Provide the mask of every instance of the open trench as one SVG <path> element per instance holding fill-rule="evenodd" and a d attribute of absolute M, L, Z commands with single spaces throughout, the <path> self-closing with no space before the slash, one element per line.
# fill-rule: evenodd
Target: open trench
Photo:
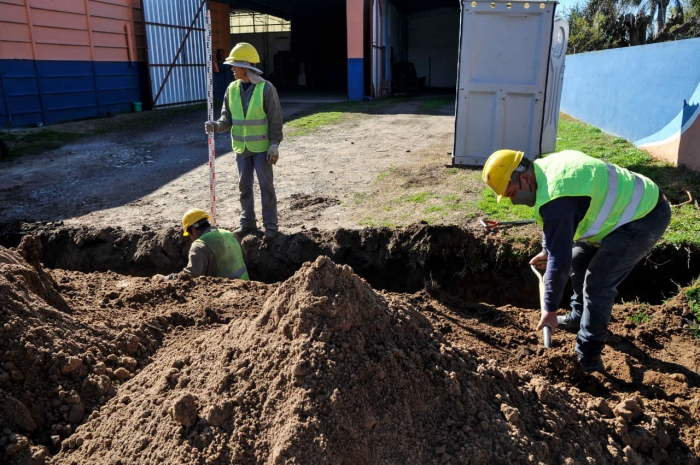
<path fill-rule="evenodd" d="M 185 266 L 190 243 L 177 229 L 129 231 L 118 229 L 71 228 L 55 223 L 17 223 L 0 225 L 0 246 L 17 247 L 25 236 L 33 236 L 41 246 L 41 264 L 51 270 L 59 291 L 71 302 L 85 301 L 85 307 L 101 308 L 92 318 L 103 319 L 105 313 L 112 315 L 98 331 L 82 323 L 55 321 L 31 330 L 37 335 L 49 330 L 49 340 L 70 339 L 72 346 L 46 351 L 45 364 L 57 384 L 49 377 L 45 392 L 13 392 L 12 384 L 0 386 L 28 406 L 32 402 L 51 414 L 32 412 L 33 416 L 46 418 L 29 437 L 63 461 L 65 453 L 80 449 L 76 426 L 97 418 L 94 414 L 112 398 L 122 396 L 122 386 L 163 356 L 158 355 L 180 338 L 182 345 L 215 327 L 224 327 L 231 321 L 249 318 L 260 309 L 273 291 L 300 270 L 303 264 L 327 255 L 334 263 L 348 265 L 375 289 L 403 294 L 402 299 L 424 312 L 431 325 L 449 340 L 467 347 L 476 360 L 492 358 L 525 368 L 552 381 L 582 382 L 568 374 L 570 367 L 562 354 L 571 350 L 565 343 L 548 357 L 537 351 L 539 341 L 531 330 L 533 312 L 524 317 L 518 309 L 539 307 L 538 286 L 527 262 L 539 249 L 539 244 L 496 233 L 488 233 L 451 226 L 416 225 L 402 229 L 368 228 L 361 230 L 306 231 L 277 237 L 272 243 L 264 243 L 259 236 L 247 236 L 242 242 L 251 279 L 269 284 L 214 281 L 201 286 L 195 281 L 178 282 L 165 287 L 127 279 L 132 287 L 141 283 L 145 289 L 121 288 L 119 275 L 140 277 L 177 272 Z M 700 275 L 698 250 L 660 245 L 636 268 L 620 288 L 620 300 L 658 306 Z M 696 372 L 667 361 L 658 361 L 638 348 L 640 341 L 652 347 L 664 332 L 663 326 L 642 332 L 619 323 L 610 344 L 617 360 L 623 352 L 626 362 L 651 363 L 659 373 L 682 374 L 694 390 L 700 383 Z M 592 395 L 620 400 L 620 394 L 640 392 L 647 398 L 675 399 L 673 381 L 649 382 L 645 374 L 650 367 L 631 370 L 627 380 L 618 380 L 612 388 L 606 384 L 587 386 Z M 0 374 L 21 381 L 41 377 L 45 365 L 23 367 L 28 353 L 21 343 L 5 351 L 16 368 Z M 677 443 L 671 454 L 687 454 L 693 443 L 678 428 L 670 430 Z M 111 378 L 111 388 L 92 381 L 88 365 L 102 366 L 100 379 Z M 19 325 L 19 318 L 9 322 L 13 332 Z M 11 435 L 0 435 L 0 441 L 11 441 Z M 71 341 L 75 334 L 81 334 L 82 341 Z M 100 294 L 100 286 L 114 290 Z M 79 402 L 70 403 L 77 393 Z"/>
<path fill-rule="evenodd" d="M 281 282 L 292 276 L 303 264 L 325 254 L 335 263 L 349 265 L 375 289 L 403 293 L 412 293 L 428 287 L 437 288 L 471 302 L 534 308 L 539 306 L 538 287 L 527 261 L 540 250 L 538 241 L 514 240 L 508 236 L 465 229 L 455 226 L 415 225 L 400 229 L 379 228 L 321 231 L 315 229 L 277 237 L 273 243 L 264 243 L 259 236 L 247 236 L 242 243 L 251 279 L 267 283 Z M 95 229 L 66 227 L 58 223 L 15 223 L 0 225 L 0 246 L 17 247 L 23 235 L 35 235 L 40 238 L 43 250 L 42 261 L 45 267 L 77 271 L 86 273 L 110 271 L 126 275 L 143 277 L 180 271 L 186 264 L 190 241 L 174 229 L 155 231 L 144 226 L 143 231 L 125 231 L 120 228 Z M 620 286 L 618 301 L 658 304 L 675 295 L 680 287 L 686 286 L 700 275 L 700 251 L 690 247 L 679 248 L 663 243 L 640 263 Z"/>

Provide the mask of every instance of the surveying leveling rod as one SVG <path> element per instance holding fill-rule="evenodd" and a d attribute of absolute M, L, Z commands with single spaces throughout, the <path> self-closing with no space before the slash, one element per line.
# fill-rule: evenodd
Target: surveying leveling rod
<path fill-rule="evenodd" d="M 208 121 L 214 121 L 213 102 L 213 76 L 212 61 L 214 58 L 212 54 L 211 19 L 211 15 L 207 1 L 206 22 L 206 54 L 207 76 L 207 94 L 208 116 Z M 211 199 L 210 208 L 211 224 L 216 227 L 216 186 L 215 163 L 215 146 L 214 133 L 212 132 L 208 137 L 209 164 L 210 180 L 210 193 Z"/>

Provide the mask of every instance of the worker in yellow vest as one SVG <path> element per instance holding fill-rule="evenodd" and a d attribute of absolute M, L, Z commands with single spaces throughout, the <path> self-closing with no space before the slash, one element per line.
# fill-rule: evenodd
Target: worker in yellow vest
<path fill-rule="evenodd" d="M 279 156 L 279 145 L 283 138 L 283 122 L 281 108 L 277 91 L 272 84 L 261 77 L 262 71 L 253 65 L 261 62 L 258 53 L 252 45 L 245 43 L 238 43 L 223 64 L 232 66 L 236 80 L 230 84 L 226 91 L 220 118 L 216 121 L 206 121 L 205 126 L 206 133 L 231 131 L 232 145 L 236 158 L 239 177 L 239 187 L 241 210 L 240 227 L 233 232 L 240 238 L 258 231 L 254 207 L 253 175 L 257 175 L 261 193 L 263 225 L 265 229 L 264 240 L 269 241 L 275 238 L 278 233 L 277 201 L 274 187 L 272 165 L 277 163 Z"/>
<path fill-rule="evenodd" d="M 529 262 L 540 269 L 546 267 L 544 304 L 537 331 L 548 325 L 553 330 L 558 327 L 577 332 L 576 354 L 582 370 L 586 373 L 605 371 L 601 356 L 607 336 L 607 331 L 618 286 L 638 263 L 662 237 L 670 222 L 671 208 L 657 184 L 644 176 L 573 150 L 562 151 L 531 162 L 520 151 L 500 150 L 490 156 L 483 169 L 482 178 L 497 195 L 498 201 L 507 196 L 513 204 L 533 206 L 536 221 L 543 229 L 543 250 Z M 566 283 L 570 277 L 573 289 L 570 314 L 560 316 L 556 315 Z"/>
<path fill-rule="evenodd" d="M 243 253 L 237 237 L 229 231 L 210 225 L 210 216 L 202 210 L 195 208 L 186 212 L 182 219 L 183 235 L 191 238 L 192 244 L 189 253 L 188 265 L 180 272 L 171 274 L 166 277 L 161 275 L 154 276 L 155 280 L 167 280 L 180 279 L 203 276 L 223 277 L 233 279 L 249 280 L 248 272 L 243 257 Z"/>

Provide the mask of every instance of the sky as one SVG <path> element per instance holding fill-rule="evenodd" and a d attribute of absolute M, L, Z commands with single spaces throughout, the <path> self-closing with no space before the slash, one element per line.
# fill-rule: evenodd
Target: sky
<path fill-rule="evenodd" d="M 556 10 L 558 15 L 563 15 L 568 12 L 568 11 L 571 7 L 583 2 L 583 0 L 557 0 L 560 2 L 557 6 L 557 10 Z"/>

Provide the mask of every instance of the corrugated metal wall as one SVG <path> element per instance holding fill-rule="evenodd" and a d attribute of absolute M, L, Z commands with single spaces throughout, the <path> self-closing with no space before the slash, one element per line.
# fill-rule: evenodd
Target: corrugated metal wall
<path fill-rule="evenodd" d="M 160 1 L 156 0 L 144 0 L 143 4 L 148 44 L 148 58 L 151 81 L 151 91 L 154 106 L 163 106 L 201 101 L 206 100 L 206 82 L 205 1 L 201 0 Z"/>
<path fill-rule="evenodd" d="M 93 117 L 132 110 L 132 103 L 140 100 L 147 109 L 152 98 L 147 63 L 146 34 L 140 0 L 0 0 L 0 128 L 16 127 Z M 202 0 L 144 0 L 145 4 L 152 5 L 152 16 L 177 23 L 193 17 L 192 3 L 198 8 Z M 181 67 L 175 80 L 180 86 L 175 92 L 189 101 L 202 99 L 206 89 L 198 67 Z M 229 16 L 228 2 L 211 2 L 214 47 L 230 51 Z M 180 63 L 194 63 L 204 69 L 205 50 L 204 33 L 200 29 L 184 49 Z M 166 32 L 162 30 L 154 36 L 153 47 L 164 56 L 183 35 L 182 30 Z M 204 15 L 194 27 L 204 29 Z M 163 95 L 172 101 L 172 95 Z"/>
<path fill-rule="evenodd" d="M 91 117 L 130 110 L 133 102 L 141 100 L 141 81 L 145 75 L 145 42 L 139 0 L 0 0 L 0 99 L 2 103 L 0 121 L 1 127 L 13 127 Z"/>

